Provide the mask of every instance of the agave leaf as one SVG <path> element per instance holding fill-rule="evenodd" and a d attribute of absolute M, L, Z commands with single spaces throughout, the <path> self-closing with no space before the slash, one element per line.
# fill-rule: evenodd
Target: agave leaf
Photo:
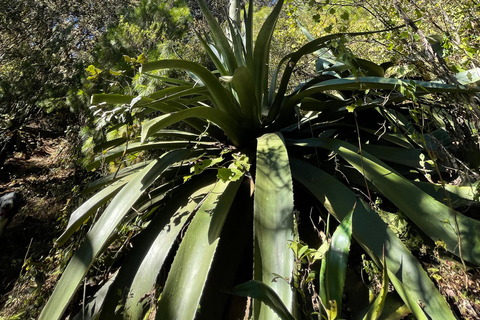
<path fill-rule="evenodd" d="M 77 313 L 71 320 L 99 320 L 98 315 L 100 312 L 106 296 L 108 291 L 113 283 L 115 279 L 118 274 L 118 271 L 107 280 L 95 294 L 93 298 L 86 304 L 82 310 Z"/>
<path fill-rule="evenodd" d="M 467 261 L 480 265 L 480 222 L 457 212 L 427 194 L 385 164 L 366 152 L 360 154 L 357 147 L 342 141 L 330 139 L 325 140 L 319 139 L 313 143 L 317 146 L 322 146 L 336 152 L 352 165 L 369 180 L 382 193 L 424 232 L 434 241 L 441 240 L 445 242 L 447 250 L 459 256 L 459 237 L 463 248 L 461 257 Z M 458 234 L 455 220 L 458 222 Z"/>
<path fill-rule="evenodd" d="M 207 91 L 205 87 L 195 86 L 191 83 L 189 85 L 170 87 L 160 90 L 148 95 L 148 98 L 152 99 L 156 101 L 163 101 L 165 102 L 169 100 L 173 100 L 181 97 L 193 95 L 198 94 L 203 94 Z"/>
<path fill-rule="evenodd" d="M 363 318 L 363 320 L 377 320 L 381 316 L 385 303 L 388 291 L 389 282 L 388 273 L 388 268 L 387 268 L 385 256 L 383 256 L 383 274 L 382 287 L 379 294 Z"/>
<path fill-rule="evenodd" d="M 187 141 L 162 141 L 160 142 L 148 142 L 144 143 L 140 142 L 136 142 L 130 143 L 126 146 L 125 145 L 117 147 L 98 157 L 94 161 L 90 163 L 86 166 L 87 170 L 91 170 L 98 167 L 103 163 L 108 163 L 120 157 L 124 154 L 128 154 L 133 153 L 154 149 L 161 149 L 168 150 L 175 149 L 186 148 L 193 145 L 197 145 L 200 147 L 208 148 L 212 148 L 215 146 L 215 142 Z"/>
<path fill-rule="evenodd" d="M 278 132 L 264 135 L 257 139 L 257 160 L 255 186 L 254 203 L 255 264 L 254 279 L 269 285 L 279 296 L 288 309 L 291 310 L 293 296 L 288 280 L 293 276 L 294 262 L 294 254 L 287 244 L 294 239 L 293 232 L 293 195 L 291 175 L 287 153 L 282 136 Z M 270 309 L 254 303 L 254 319 L 276 319 L 275 313 Z M 277 275 L 282 278 L 277 279 Z"/>
<path fill-rule="evenodd" d="M 276 313 L 279 318 L 283 320 L 294 320 L 294 318 L 290 312 L 275 291 L 269 286 L 262 282 L 253 280 L 236 286 L 233 290 L 233 293 L 237 295 L 247 297 L 251 297 L 258 300 L 262 302 L 269 307 L 272 311 Z"/>
<path fill-rule="evenodd" d="M 244 12 L 245 34 L 245 56 L 247 68 L 250 70 L 253 70 L 253 51 L 254 53 L 253 46 L 253 9 L 254 7 L 253 0 L 249 0 L 248 7 L 248 14 L 245 9 Z"/>
<path fill-rule="evenodd" d="M 234 21 L 233 19 L 229 19 L 228 21 L 230 32 L 230 38 L 238 67 L 246 66 L 246 63 L 244 55 L 245 53 L 243 45 L 243 41 L 241 32 L 240 27 L 240 21 Z M 240 8 L 238 6 L 235 11 L 236 11 L 239 17 Z M 234 0 L 230 4 L 239 3 Z"/>
<path fill-rule="evenodd" d="M 124 137 L 120 138 L 119 138 L 104 142 L 104 143 L 99 144 L 94 146 L 93 152 L 96 154 L 100 153 L 109 149 L 125 143 L 128 140 Z"/>
<path fill-rule="evenodd" d="M 156 319 L 194 319 L 197 312 L 201 296 L 214 256 L 219 240 L 221 229 L 240 184 L 240 180 L 235 182 L 226 182 L 218 181 L 196 213 L 183 239 L 169 273 L 157 310 Z"/>
<path fill-rule="evenodd" d="M 374 261 L 379 262 L 384 252 L 390 279 L 406 304 L 418 319 L 444 319 L 454 320 L 455 318 L 446 302 L 421 266 L 410 252 L 381 219 L 369 206 L 362 202 L 358 202 L 357 198 L 351 190 L 333 177 L 316 167 L 304 161 L 291 157 L 290 162 L 294 178 L 304 185 L 325 207 L 339 221 L 343 220 L 353 206 L 357 202 L 353 215 L 353 236 L 363 246 Z"/>
<path fill-rule="evenodd" d="M 240 146 L 243 144 L 248 137 L 240 134 L 242 131 L 235 119 L 228 114 L 220 110 L 209 107 L 195 107 L 163 115 L 145 122 L 142 128 L 141 141 L 144 142 L 150 137 L 155 134 L 160 130 L 166 127 L 181 121 L 187 118 L 198 117 L 207 119 L 219 126 L 232 141 L 235 145 Z"/>
<path fill-rule="evenodd" d="M 479 194 L 479 190 L 480 182 L 477 182 L 469 186 L 465 186 L 447 185 L 443 186 L 439 184 L 435 184 L 423 182 L 414 182 L 415 185 L 439 201 L 445 202 L 447 196 L 445 192 L 446 191 L 448 192 L 451 199 L 454 202 L 462 200 L 478 201 Z"/>
<path fill-rule="evenodd" d="M 283 115 L 279 113 L 289 84 L 291 75 L 297 63 L 302 57 L 306 55 L 327 47 L 330 41 L 346 36 L 361 36 L 383 32 L 386 30 L 378 30 L 380 31 L 375 31 L 352 33 L 343 33 L 333 34 L 318 38 L 306 44 L 297 51 L 282 58 L 275 71 L 271 81 L 270 90 L 276 89 L 277 78 L 283 65 L 286 64 L 278 90 L 274 100 L 271 104 L 271 108 L 267 120 L 270 123 L 278 117 L 276 116 Z M 324 54 L 328 57 L 330 56 L 328 50 Z M 298 102 L 296 101 L 291 105 L 295 105 Z M 271 92 L 271 96 L 273 96 L 273 92 Z"/>
<path fill-rule="evenodd" d="M 143 163 L 137 163 L 122 169 L 117 172 L 109 174 L 90 183 L 82 190 L 82 195 L 86 195 L 110 184 L 118 180 L 122 179 L 131 175 L 137 173 L 142 170 L 152 162 L 150 161 L 146 161 Z"/>
<path fill-rule="evenodd" d="M 270 46 L 275 26 L 279 15 L 283 5 L 283 1 L 277 1 L 277 3 L 272 11 L 262 26 L 256 39 L 253 57 L 253 72 L 254 86 L 256 90 L 256 96 L 258 100 L 257 104 L 261 106 L 268 97 L 266 95 L 268 92 L 268 81 Z"/>
<path fill-rule="evenodd" d="M 153 75 L 148 73 L 144 73 L 144 75 L 164 82 L 167 83 L 181 85 L 190 85 L 191 83 L 187 81 L 185 81 L 178 79 L 166 77 L 159 76 L 157 75 Z"/>
<path fill-rule="evenodd" d="M 245 67 L 238 67 L 235 71 L 232 81 L 236 92 L 238 97 L 239 102 L 242 108 L 241 109 L 246 119 L 248 119 L 249 123 L 251 127 L 255 128 L 259 127 L 260 123 L 259 114 L 259 106 L 257 102 L 257 98 L 255 95 L 255 90 L 252 76 L 249 70 Z"/>
<path fill-rule="evenodd" d="M 357 68 L 366 76 L 379 77 L 384 77 L 384 69 L 379 65 L 375 64 L 375 63 L 368 60 L 357 58 L 352 61 L 352 62 L 355 66 Z"/>
<path fill-rule="evenodd" d="M 467 93 L 478 92 L 480 91 L 480 87 L 468 87 L 445 84 L 434 82 L 421 81 L 405 80 L 392 78 L 370 77 L 351 77 L 349 78 L 337 79 L 324 81 L 292 97 L 285 105 L 282 109 L 287 110 L 291 109 L 304 98 L 312 95 L 316 93 L 323 92 L 327 90 L 355 90 L 378 89 L 394 90 L 401 86 L 405 86 L 407 84 L 414 83 L 417 87 L 416 95 L 439 92 L 458 93 Z"/>
<path fill-rule="evenodd" d="M 180 231 L 185 227 L 185 223 L 190 219 L 191 215 L 214 187 L 214 176 L 190 183 L 181 187 L 173 198 L 167 202 L 166 206 L 159 211 L 145 230 L 132 242 L 133 248 L 131 252 L 126 258 L 114 283 L 107 296 L 105 305 L 103 306 L 102 315 L 113 315 L 119 303 L 118 291 L 122 293 L 121 298 L 125 300 L 123 314 L 118 312 L 114 319 L 124 319 L 124 315 L 129 319 L 143 319 L 144 313 L 150 302 L 146 297 L 151 293 L 156 283 L 158 275 L 174 245 Z"/>
<path fill-rule="evenodd" d="M 220 58 L 217 50 L 215 48 L 215 51 L 212 49 L 213 45 L 208 43 L 197 31 L 196 33 L 197 37 L 202 45 L 204 49 L 214 64 L 221 76 L 226 76 L 231 75 L 226 68 L 224 64 Z"/>
<path fill-rule="evenodd" d="M 428 155 L 425 150 L 415 149 L 408 149 L 395 147 L 385 146 L 370 144 L 362 145 L 362 149 L 371 154 L 379 159 L 393 163 L 399 164 L 407 166 L 411 168 L 424 169 L 430 172 L 433 168 L 427 161 L 429 160 Z M 423 153 L 423 167 L 421 163 L 422 159 L 421 156 Z"/>
<path fill-rule="evenodd" d="M 51 320 L 60 319 L 85 275 L 95 259 L 101 251 L 105 248 L 112 233 L 125 215 L 135 203 L 140 195 L 172 164 L 181 160 L 190 152 L 186 150 L 176 150 L 165 154 L 160 158 L 154 161 L 131 181 L 117 194 L 108 207 L 91 230 L 87 235 L 85 240 L 75 253 L 64 272 L 57 285 L 53 293 L 42 312 L 39 319 Z"/>
<path fill-rule="evenodd" d="M 321 271 L 322 273 L 323 283 L 320 284 L 325 286 L 319 290 L 324 290 L 326 300 L 323 301 L 323 305 L 327 307 L 327 312 L 331 313 L 332 307 L 340 313 L 341 309 L 343 292 L 346 274 L 348 257 L 350 249 L 351 236 L 352 232 L 352 216 L 354 208 L 349 213 L 342 221 L 333 234 L 330 246 L 322 262 Z M 336 318 L 330 314 L 331 320 Z M 330 305 L 332 300 L 334 302 L 334 306 Z"/>
<path fill-rule="evenodd" d="M 228 70 L 229 74 L 232 75 L 234 71 L 238 66 L 235 57 L 234 53 L 227 38 L 219 24 L 210 11 L 207 6 L 204 0 L 197 0 L 201 10 L 205 18 L 206 19 L 214 40 L 224 60 Z"/>
<path fill-rule="evenodd" d="M 224 88 L 215 75 L 212 74 L 209 70 L 197 63 L 183 60 L 168 59 L 164 60 L 151 62 L 142 65 L 141 72 L 147 72 L 159 69 L 174 69 L 176 68 L 188 71 L 194 74 L 200 78 L 209 91 L 212 97 L 215 106 L 235 118 L 239 118 L 239 112 L 233 98 L 229 92 Z"/>
<path fill-rule="evenodd" d="M 175 130 L 165 129 L 160 131 L 155 134 L 156 137 L 163 137 L 176 138 L 185 140 L 190 141 L 199 141 L 203 139 L 211 139 L 211 138 L 207 136 L 203 137 L 204 136 L 200 137 L 200 135 L 196 133 L 186 132 L 187 131 Z"/>
<path fill-rule="evenodd" d="M 71 214 L 66 228 L 56 241 L 55 241 L 57 245 L 62 245 L 98 208 L 104 204 L 114 196 L 130 181 L 135 177 L 135 174 L 131 174 L 131 175 L 124 178 L 116 181 L 111 185 L 103 189 L 85 202 Z"/>

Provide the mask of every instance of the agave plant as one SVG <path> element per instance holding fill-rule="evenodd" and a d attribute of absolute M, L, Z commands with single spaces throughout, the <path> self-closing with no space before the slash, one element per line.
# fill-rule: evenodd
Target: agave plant
<path fill-rule="evenodd" d="M 278 1 L 253 41 L 253 2 L 243 11 L 242 28 L 238 10 L 233 8 L 227 35 L 211 14 L 203 0 L 197 0 L 209 25 L 209 35 L 197 35 L 216 66 L 215 73 L 194 62 L 182 60 L 162 60 L 143 64 L 141 71 L 146 76 L 157 77 L 153 72 L 164 69 L 182 69 L 192 77 L 191 82 L 159 77 L 169 87 L 143 97 L 101 94 L 93 96 L 91 103 L 123 107 L 138 118 L 148 117 L 136 141 L 114 140 L 103 145 L 104 152 L 89 166 L 93 168 L 144 150 L 161 150 L 159 157 L 127 166 L 89 185 L 87 190 L 96 193 L 72 214 L 67 228 L 57 241 L 61 245 L 100 208 L 107 207 L 96 220 L 63 273 L 40 318 L 48 320 L 61 318 L 93 263 L 117 237 L 122 227 L 134 223 L 141 226 L 141 232 L 134 237 L 119 269 L 94 296 L 82 316 L 92 319 L 143 319 L 148 313 L 158 319 L 206 319 L 229 318 L 230 312 L 249 313 L 254 319 L 301 318 L 297 305 L 298 294 L 293 289 L 296 256 L 291 244 L 299 237 L 298 220 L 308 216 L 309 212 L 294 213 L 295 203 L 322 207 L 322 214 L 331 214 L 345 231 L 332 239 L 331 257 L 326 256 L 318 284 L 325 314 L 332 320 L 341 316 L 331 308 L 341 308 L 346 262 L 337 271 L 335 251 L 348 256 L 348 245 L 341 245 L 350 235 L 380 267 L 410 311 L 419 319 L 455 319 L 448 305 L 416 259 L 379 215 L 373 199 L 378 196 L 398 210 L 430 239 L 444 243 L 447 250 L 467 263 L 480 264 L 480 223 L 456 211 L 454 207 L 476 199 L 475 189 L 470 186 L 452 186 L 431 183 L 424 176 L 441 174 L 443 168 L 432 160 L 442 142 L 438 134 L 446 134 L 439 123 L 432 129 L 415 124 L 414 111 L 422 112 L 427 122 L 435 124 L 435 112 L 422 99 L 435 93 L 446 94 L 480 92 L 479 88 L 468 84 L 478 81 L 478 70 L 471 70 L 461 85 L 387 78 L 383 66 L 351 56 L 340 60 L 331 47 L 332 41 L 361 34 L 339 34 L 313 39 L 301 48 L 285 57 L 271 74 L 269 68 L 270 42 L 284 1 Z M 310 54 L 318 55 L 315 77 L 300 84 L 291 83 L 291 76 L 299 59 Z M 378 318 L 387 290 L 383 289 L 368 318 Z M 170 126 L 182 121 L 194 129 L 188 131 L 172 130 Z M 254 297 L 253 306 L 249 307 L 235 295 Z"/>

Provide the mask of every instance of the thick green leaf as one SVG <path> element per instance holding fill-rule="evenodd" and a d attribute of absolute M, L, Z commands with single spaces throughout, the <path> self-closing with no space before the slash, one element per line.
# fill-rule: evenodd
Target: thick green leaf
<path fill-rule="evenodd" d="M 149 225 L 133 243 L 134 248 L 131 255 L 127 257 L 108 297 L 108 301 L 103 314 L 105 318 L 109 317 L 113 314 L 118 303 L 118 290 L 124 290 L 128 287 L 128 292 L 122 292 L 125 299 L 125 316 L 129 319 L 143 319 L 145 310 L 149 305 L 149 301 L 145 299 L 155 286 L 158 275 L 174 245 L 179 234 L 200 204 L 212 190 L 214 186 L 212 179 L 204 179 L 199 181 L 183 186 L 176 196 L 167 202 L 166 206 L 158 213 Z M 117 318 L 124 319 L 124 315 L 118 314 Z"/>
<path fill-rule="evenodd" d="M 234 53 L 227 38 L 224 33 L 223 30 L 210 11 L 207 6 L 204 0 L 197 0 L 197 1 L 204 16 L 207 21 L 212 37 L 216 44 L 224 60 L 230 75 L 232 75 L 234 71 L 238 66 L 235 57 Z"/>
<path fill-rule="evenodd" d="M 254 201 L 254 216 L 255 258 L 254 279 L 269 285 L 279 296 L 288 309 L 292 311 L 293 294 L 289 282 L 293 275 L 294 263 L 294 253 L 287 244 L 294 239 L 293 232 L 293 198 L 292 181 L 287 152 L 282 136 L 278 133 L 268 133 L 257 139 L 257 158 Z M 273 319 L 277 316 L 269 309 L 254 303 L 254 319 Z"/>
<path fill-rule="evenodd" d="M 118 180 L 122 179 L 133 174 L 135 174 L 142 170 L 152 162 L 150 161 L 145 161 L 145 162 L 134 164 L 118 171 L 107 175 L 94 181 L 90 183 L 82 190 L 82 194 L 86 195 L 97 190 L 113 183 Z"/>
<path fill-rule="evenodd" d="M 325 207 L 339 221 L 343 220 L 355 203 L 357 203 L 353 216 L 353 236 L 366 250 L 369 255 L 379 264 L 384 251 L 390 279 L 406 304 L 418 319 L 445 319 L 454 320 L 455 318 L 445 300 L 436 288 L 422 267 L 408 250 L 383 221 L 367 204 L 358 201 L 357 197 L 351 190 L 336 179 L 313 165 L 291 157 L 290 162 L 294 178 L 304 185 Z"/>
<path fill-rule="evenodd" d="M 70 217 L 66 228 L 56 241 L 56 245 L 62 245 L 100 206 L 104 204 L 119 192 L 121 188 L 135 177 L 135 173 L 122 179 L 116 181 L 109 186 L 103 189 L 99 192 L 90 198 L 72 213 Z"/>
<path fill-rule="evenodd" d="M 142 65 L 141 72 L 146 72 L 159 69 L 172 69 L 176 68 L 185 70 L 191 72 L 200 78 L 211 94 L 215 106 L 219 109 L 229 114 L 236 119 L 239 115 L 239 112 L 230 93 L 224 88 L 215 75 L 214 75 L 206 68 L 196 63 L 183 60 L 175 60 L 164 60 L 146 63 L 147 64 Z"/>
<path fill-rule="evenodd" d="M 239 285 L 233 289 L 233 293 L 237 295 L 247 297 L 251 297 L 258 300 L 262 302 L 269 307 L 275 312 L 280 319 L 285 320 L 294 320 L 294 318 L 280 298 L 273 289 L 269 286 L 262 282 L 253 280 Z"/>
<path fill-rule="evenodd" d="M 447 196 L 445 190 L 449 193 L 450 200 L 451 200 L 455 206 L 455 202 L 459 202 L 463 205 L 462 200 L 478 201 L 479 195 L 479 190 L 480 182 L 477 182 L 469 186 L 465 186 L 447 185 L 443 186 L 439 184 L 435 184 L 423 182 L 414 182 L 414 184 L 425 192 L 426 192 L 437 200 L 442 202 L 447 203 Z"/>
<path fill-rule="evenodd" d="M 197 32 L 196 33 L 197 37 L 202 45 L 204 49 L 214 64 L 221 76 L 229 76 L 231 75 L 226 68 L 226 67 L 222 62 L 221 58 L 219 55 L 218 51 L 214 46 L 213 44 L 209 43 Z"/>
<path fill-rule="evenodd" d="M 81 282 L 95 259 L 108 244 L 108 240 L 114 230 L 137 200 L 140 195 L 172 164 L 182 160 L 190 152 L 186 150 L 177 150 L 166 154 L 160 158 L 154 161 L 123 188 L 116 196 L 88 234 L 80 247 L 76 252 L 65 270 L 48 302 L 40 315 L 40 319 L 51 320 L 60 319 Z"/>
<path fill-rule="evenodd" d="M 445 242 L 447 250 L 459 256 L 459 236 L 461 241 L 462 251 L 462 259 L 480 265 L 480 222 L 455 211 L 426 193 L 382 162 L 366 152 L 359 153 L 358 148 L 348 143 L 338 140 L 321 138 L 309 140 L 307 145 L 327 148 L 337 153 L 352 165 L 361 173 L 383 194 L 418 226 L 424 232 L 434 241 L 441 240 Z M 458 231 L 456 224 L 458 222 Z"/>
<path fill-rule="evenodd" d="M 235 71 L 232 81 L 241 107 L 241 110 L 245 118 L 248 119 L 249 126 L 253 128 L 258 128 L 260 124 L 259 113 L 259 106 L 255 94 L 255 90 L 252 76 L 249 70 L 245 67 L 238 67 Z"/>
<path fill-rule="evenodd" d="M 194 319 L 198 309 L 201 296 L 214 256 L 219 240 L 220 233 L 227 214 L 234 199 L 241 181 L 227 183 L 218 180 L 214 188 L 203 202 L 191 222 L 175 257 L 157 308 L 156 319 L 175 320 L 173 319 L 184 320 Z"/>
<path fill-rule="evenodd" d="M 427 152 L 425 150 L 415 149 L 410 149 L 395 147 L 385 146 L 370 144 L 362 145 L 362 150 L 366 151 L 379 159 L 393 163 L 395 163 L 407 166 L 411 168 L 424 169 L 430 172 L 433 168 L 427 161 L 429 160 Z M 422 159 L 421 156 L 423 153 L 423 167 L 421 163 Z"/>
<path fill-rule="evenodd" d="M 377 320 L 381 316 L 385 303 L 388 291 L 389 283 L 388 272 L 388 268 L 387 268 L 385 256 L 383 256 L 383 268 L 382 287 L 377 297 L 367 312 L 363 319 L 364 320 Z"/>
<path fill-rule="evenodd" d="M 258 100 L 257 104 L 261 107 L 267 98 L 268 90 L 269 64 L 270 50 L 270 46 L 275 26 L 283 5 L 283 1 L 277 1 L 277 3 L 272 11 L 262 26 L 256 39 L 253 57 L 253 72 L 254 86 L 256 90 L 256 96 Z"/>
<path fill-rule="evenodd" d="M 377 89 L 398 90 L 399 87 L 408 85 L 413 82 L 417 88 L 416 94 L 420 94 L 440 92 L 459 93 L 465 93 L 480 92 L 480 87 L 467 87 L 433 82 L 406 80 L 392 78 L 372 77 L 361 77 L 355 78 L 354 77 L 341 79 L 331 80 L 324 81 L 315 86 L 308 89 L 296 95 L 286 103 L 286 105 L 282 109 L 289 110 L 304 98 L 311 96 L 316 93 L 323 92 L 329 90 L 356 90 Z"/>
<path fill-rule="evenodd" d="M 326 295 L 326 300 L 323 301 L 323 305 L 327 307 L 327 312 L 332 311 L 332 307 L 336 310 L 333 312 L 340 314 L 341 312 L 342 299 L 347 267 L 347 262 L 350 249 L 351 236 L 352 232 L 352 221 L 353 207 L 350 212 L 342 221 L 333 234 L 329 249 L 326 254 L 321 267 L 323 282 L 324 287 L 319 289 L 324 291 Z M 332 306 L 331 301 L 334 301 L 335 306 Z M 334 319 L 336 318 L 330 314 L 331 318 Z"/>
<path fill-rule="evenodd" d="M 181 121 L 187 118 L 196 117 L 207 119 L 219 126 L 232 141 L 235 145 L 240 146 L 244 143 L 248 136 L 243 135 L 239 125 L 235 119 L 228 114 L 220 110 L 208 107 L 196 107 L 163 115 L 148 121 L 143 125 L 141 139 L 143 143 L 151 136 L 155 134 L 160 130 L 166 127 Z"/>
<path fill-rule="evenodd" d="M 126 146 L 125 145 L 117 147 L 96 158 L 93 162 L 89 163 L 86 167 L 88 171 L 98 167 L 103 163 L 108 163 L 120 157 L 124 154 L 129 154 L 149 150 L 155 149 L 160 150 L 166 150 L 187 148 L 196 145 L 205 149 L 214 148 L 216 144 L 215 142 L 187 141 L 162 141 L 158 142 L 148 142 L 144 143 L 140 142 L 136 142 L 130 143 Z"/>

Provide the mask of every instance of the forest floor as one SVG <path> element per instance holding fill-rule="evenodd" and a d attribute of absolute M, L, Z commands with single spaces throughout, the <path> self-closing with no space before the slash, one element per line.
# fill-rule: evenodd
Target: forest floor
<path fill-rule="evenodd" d="M 27 126 L 22 130 L 23 150 L 14 152 L 6 161 L 0 172 L 0 194 L 13 191 L 21 193 L 24 199 L 23 207 L 0 237 L 0 319 L 35 319 L 52 289 L 57 274 L 51 271 L 57 270 L 61 260 L 54 245 L 54 239 L 59 236 L 71 212 L 78 204 L 74 198 L 79 198 L 73 190 L 78 183 L 77 166 L 72 162 L 70 144 L 64 137 L 63 131 L 59 132 L 45 131 L 33 126 Z"/>
<path fill-rule="evenodd" d="M 85 171 L 72 161 L 71 146 L 62 132 L 53 133 L 40 130 L 35 127 L 27 127 L 24 137 L 28 147 L 24 152 L 15 152 L 5 163 L 0 173 L 0 193 L 15 191 L 22 193 L 25 199 L 24 205 L 0 238 L 0 320 L 29 319 L 36 319 L 52 291 L 60 270 L 71 254 L 75 245 L 75 241 L 66 247 L 58 248 L 54 246 L 54 239 L 60 235 L 68 220 L 69 215 L 80 203 L 82 198 L 77 190 L 85 183 L 80 177 L 85 177 Z M 465 273 L 458 262 L 433 256 L 431 253 L 419 257 L 428 272 L 459 318 L 464 319 L 480 319 L 480 271 L 474 268 Z"/>

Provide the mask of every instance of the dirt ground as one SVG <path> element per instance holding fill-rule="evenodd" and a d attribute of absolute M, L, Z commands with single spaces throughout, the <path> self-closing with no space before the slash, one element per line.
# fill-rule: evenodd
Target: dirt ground
<path fill-rule="evenodd" d="M 28 128 L 22 136 L 27 146 L 20 151 L 14 152 L 5 162 L 3 167 L 0 171 L 0 194 L 13 191 L 20 192 L 24 199 L 24 205 L 0 238 L 0 319 L 34 319 L 43 303 L 44 295 L 49 293 L 49 283 L 53 282 L 51 269 L 59 259 L 54 259 L 56 252 L 54 248 L 54 240 L 61 232 L 62 225 L 72 210 L 74 192 L 72 190 L 76 184 L 76 167 L 70 158 L 68 141 L 59 133 L 51 133 L 43 135 L 37 131 L 35 135 L 28 131 L 35 132 L 35 128 Z"/>

